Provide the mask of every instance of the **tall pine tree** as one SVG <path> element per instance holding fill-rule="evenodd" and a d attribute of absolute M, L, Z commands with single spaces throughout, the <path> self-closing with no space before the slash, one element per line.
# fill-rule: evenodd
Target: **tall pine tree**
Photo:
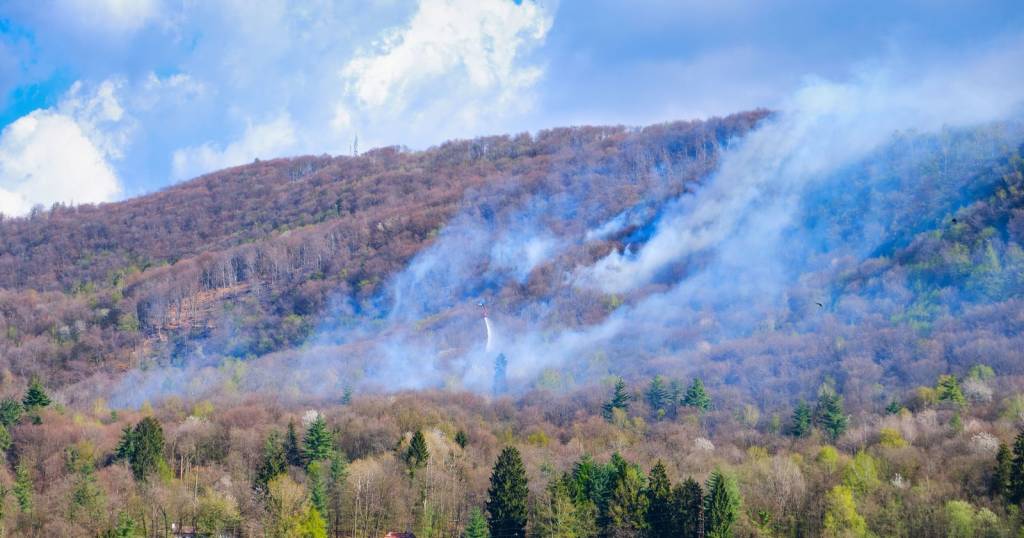
<path fill-rule="evenodd" d="M 1010 491 L 1012 468 L 1013 463 L 1011 454 L 1009 448 L 1006 444 L 1001 442 L 999 444 L 996 456 L 996 462 L 992 477 L 991 490 L 992 495 L 1009 499 L 1010 495 Z"/>
<path fill-rule="evenodd" d="M 133 429 L 125 428 L 122 432 L 122 436 L 116 449 L 116 456 L 127 460 L 136 480 L 144 480 L 150 475 L 162 468 L 167 468 L 163 456 L 163 451 L 165 442 L 162 427 L 154 417 L 144 417 Z"/>
<path fill-rule="evenodd" d="M 26 409 L 30 411 L 50 405 L 51 401 L 44 388 L 39 378 L 33 377 L 26 393 L 23 399 L 23 404 Z"/>
<path fill-rule="evenodd" d="M 290 420 L 286 432 L 284 443 L 284 448 L 287 464 L 290 465 L 300 467 L 303 465 L 303 459 L 294 420 Z"/>
<path fill-rule="evenodd" d="M 671 409 L 671 395 L 663 377 L 657 374 L 651 381 L 645 394 L 645 398 L 653 416 L 657 418 L 661 418 L 670 414 Z"/>
<path fill-rule="evenodd" d="M 648 503 L 643 472 L 635 465 L 627 464 L 620 472 L 608 504 L 607 516 L 608 522 L 607 531 L 614 536 L 638 536 L 646 532 Z"/>
<path fill-rule="evenodd" d="M 321 414 L 318 413 L 316 417 L 309 425 L 303 439 L 303 455 L 306 462 L 320 461 L 329 459 L 333 452 L 333 435 L 328 428 L 326 422 Z"/>
<path fill-rule="evenodd" d="M 731 538 L 733 534 L 733 526 L 737 519 L 740 511 L 741 500 L 738 487 L 734 477 L 716 468 L 709 477 L 706 488 L 707 492 L 704 502 L 705 522 L 705 535 L 709 538 Z"/>
<path fill-rule="evenodd" d="M 417 470 L 427 465 L 429 457 L 429 453 L 425 438 L 421 431 L 417 430 L 412 437 L 405 454 L 405 460 L 408 466 L 410 475 L 414 475 Z"/>
<path fill-rule="evenodd" d="M 792 436 L 800 438 L 807 437 L 811 433 L 813 417 L 811 408 L 804 400 L 800 400 L 794 410 L 790 430 Z"/>
<path fill-rule="evenodd" d="M 470 513 L 468 522 L 462 535 L 462 538 L 489 538 L 490 536 L 488 531 L 487 522 L 479 508 L 474 508 Z"/>
<path fill-rule="evenodd" d="M 648 532 L 649 538 L 671 538 L 676 536 L 672 519 L 672 488 L 664 464 L 659 460 L 650 472 L 647 487 L 648 509 L 647 514 Z"/>
<path fill-rule="evenodd" d="M 1024 501 L 1024 429 L 1016 436 L 1013 447 L 1009 481 L 1009 499 L 1011 503 L 1018 504 Z"/>
<path fill-rule="evenodd" d="M 260 463 L 257 469 L 253 485 L 256 490 L 261 493 L 265 493 L 267 485 L 271 479 L 285 472 L 287 464 L 286 456 L 281 434 L 277 431 L 272 431 L 265 441 Z"/>
<path fill-rule="evenodd" d="M 672 523 L 677 530 L 679 538 L 704 538 L 704 500 L 703 491 L 699 483 L 692 478 L 687 478 L 684 482 L 674 487 L 672 495 Z"/>
<path fill-rule="evenodd" d="M 620 376 L 616 382 L 613 390 L 613 394 L 611 399 L 602 406 L 602 415 L 606 420 L 611 421 L 614 414 L 614 409 L 619 409 L 623 411 L 627 411 L 629 407 L 629 401 L 633 398 L 626 390 L 626 385 L 624 380 Z"/>
<path fill-rule="evenodd" d="M 691 384 L 687 390 L 682 402 L 684 406 L 693 407 L 705 411 L 709 410 L 712 404 L 710 396 L 707 393 L 702 380 L 698 378 L 694 378 Z"/>
<path fill-rule="evenodd" d="M 499 455 L 492 472 L 487 503 L 488 525 L 491 536 L 505 538 L 524 538 L 526 534 L 528 486 L 525 469 L 519 451 L 514 447 L 508 446 Z"/>
<path fill-rule="evenodd" d="M 845 414 L 842 397 L 829 387 L 824 387 L 819 397 L 816 412 L 817 423 L 827 435 L 833 443 L 846 431 L 848 424 L 848 416 Z"/>

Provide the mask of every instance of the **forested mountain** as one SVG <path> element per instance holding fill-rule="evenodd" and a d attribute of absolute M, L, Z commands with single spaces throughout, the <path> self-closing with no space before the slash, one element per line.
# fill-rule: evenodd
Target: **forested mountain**
<path fill-rule="evenodd" d="M 580 127 L 452 142 L 420 152 L 387 147 L 356 156 L 277 159 L 223 170 L 142 197 L 100 206 L 54 207 L 0 223 L 0 430 L 7 463 L 0 472 L 0 522 L 17 535 L 160 536 L 187 525 L 203 535 L 379 537 L 389 530 L 415 529 L 417 536 L 577 536 L 1011 536 L 1022 529 L 1024 457 L 1024 398 L 1024 128 L 1019 121 L 888 134 L 882 143 L 835 163 L 778 136 L 778 116 L 761 110 L 721 118 L 638 127 Z"/>

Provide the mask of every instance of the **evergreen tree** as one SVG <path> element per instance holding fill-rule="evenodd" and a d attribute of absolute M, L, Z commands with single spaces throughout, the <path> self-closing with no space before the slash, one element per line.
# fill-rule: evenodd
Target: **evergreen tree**
<path fill-rule="evenodd" d="M 115 449 L 115 460 L 128 460 L 134 452 L 134 434 L 132 426 L 126 425 L 122 430 L 120 439 Z"/>
<path fill-rule="evenodd" d="M 826 387 L 821 392 L 816 411 L 817 423 L 825 432 L 831 441 L 834 442 L 845 432 L 848 425 L 848 418 L 844 410 L 842 397 L 837 394 L 833 389 Z"/>
<path fill-rule="evenodd" d="M 892 399 L 885 409 L 886 413 L 890 415 L 897 415 L 903 410 L 903 406 L 897 399 Z"/>
<path fill-rule="evenodd" d="M 310 424 L 303 438 L 303 451 L 304 461 L 309 462 L 325 460 L 329 459 L 333 451 L 333 436 L 329 429 L 322 415 L 318 413 L 316 417 Z"/>
<path fill-rule="evenodd" d="M 936 393 L 939 401 L 948 401 L 958 406 L 962 406 L 966 405 L 966 400 L 963 394 L 958 381 L 956 377 L 952 375 L 940 375 L 936 387 Z"/>
<path fill-rule="evenodd" d="M 586 499 L 574 500 L 573 495 L 570 490 L 571 479 L 566 474 L 562 479 L 552 480 L 547 489 L 548 494 L 546 501 L 542 502 L 534 523 L 537 536 L 541 538 L 588 538 L 597 536 L 598 530 L 596 522 L 598 516 L 596 506 L 590 501 Z"/>
<path fill-rule="evenodd" d="M 705 524 L 705 535 L 709 538 L 729 538 L 733 536 L 733 525 L 738 517 L 741 501 L 739 490 L 734 477 L 716 468 L 709 477 L 706 488 L 707 492 L 704 502 Z"/>
<path fill-rule="evenodd" d="M 13 442 L 13 438 L 7 428 L 0 424 L 0 459 L 2 456 L 10 448 Z"/>
<path fill-rule="evenodd" d="M 674 528 L 678 530 L 677 536 L 681 538 L 704 538 L 704 505 L 703 492 L 699 483 L 692 478 L 687 478 L 684 482 L 674 487 L 672 495 L 672 521 Z"/>
<path fill-rule="evenodd" d="M 288 465 L 301 467 L 303 463 L 302 453 L 300 448 L 295 423 L 292 419 L 288 425 L 284 442 L 284 447 L 286 458 Z"/>
<path fill-rule="evenodd" d="M 488 525 L 491 536 L 503 538 L 524 538 L 527 520 L 527 512 L 528 486 L 526 474 L 519 452 L 516 448 L 509 446 L 504 449 L 499 456 L 492 471 L 487 503 Z"/>
<path fill-rule="evenodd" d="M 105 516 L 104 512 L 106 503 L 103 490 L 96 480 L 94 465 L 90 460 L 77 466 L 75 480 L 71 495 L 69 506 L 69 515 L 71 520 L 80 520 L 80 526 L 87 527 L 97 521 L 102 520 Z"/>
<path fill-rule="evenodd" d="M 328 492 L 329 503 L 327 516 L 329 526 L 336 537 L 341 534 L 343 504 L 344 500 L 343 496 L 346 489 L 346 483 L 348 475 L 348 462 L 345 456 L 338 452 L 336 452 L 332 455 L 329 473 Z"/>
<path fill-rule="evenodd" d="M 352 397 L 352 391 L 350 387 L 346 386 L 343 391 L 343 393 L 340 404 L 347 405 L 351 403 Z"/>
<path fill-rule="evenodd" d="M 429 453 L 425 438 L 421 431 L 417 430 L 412 437 L 405 454 L 405 460 L 409 468 L 410 475 L 414 475 L 416 470 L 423 467 L 427 464 L 429 457 Z"/>
<path fill-rule="evenodd" d="M 790 433 L 795 437 L 801 438 L 810 435 L 812 426 L 812 411 L 809 405 L 801 399 L 794 410 L 792 418 L 792 423 Z"/>
<path fill-rule="evenodd" d="M 131 448 L 128 459 L 129 464 L 137 480 L 143 480 L 166 464 L 163 459 L 164 437 L 162 427 L 154 417 L 144 417 L 135 427 L 131 434 L 131 438 L 127 443 Z"/>
<path fill-rule="evenodd" d="M 270 480 L 286 471 L 287 462 L 286 457 L 285 450 L 281 434 L 277 431 L 272 431 L 265 441 L 260 463 L 256 471 L 256 475 L 254 481 L 254 486 L 257 491 L 262 492 L 266 492 L 266 487 Z"/>
<path fill-rule="evenodd" d="M 6 398 L 0 401 L 0 424 L 7 428 L 10 428 L 20 420 L 24 411 L 24 408 L 20 402 L 12 398 Z"/>
<path fill-rule="evenodd" d="M 468 436 L 464 431 L 460 429 L 456 434 L 453 440 L 464 450 L 468 443 Z"/>
<path fill-rule="evenodd" d="M 608 504 L 607 518 L 608 522 L 608 529 L 614 536 L 636 536 L 645 532 L 647 528 L 648 499 L 646 492 L 644 477 L 642 471 L 635 465 L 627 464 L 620 473 Z"/>
<path fill-rule="evenodd" d="M 612 420 L 614 409 L 620 409 L 627 412 L 629 406 L 629 402 L 632 398 L 626 390 L 626 385 L 623 379 L 619 377 L 615 384 L 612 398 L 602 406 L 602 416 L 607 420 Z"/>
<path fill-rule="evenodd" d="M 648 509 L 647 513 L 648 533 L 649 538 L 671 538 L 677 535 L 672 520 L 672 489 L 664 464 L 659 460 L 649 473 L 647 488 Z"/>
<path fill-rule="evenodd" d="M 474 508 L 470 513 L 468 522 L 462 535 L 463 538 L 489 538 L 490 536 L 488 529 L 487 522 L 479 508 Z"/>
<path fill-rule="evenodd" d="M 38 378 L 33 378 L 23 399 L 23 404 L 26 409 L 32 411 L 50 405 L 51 401 L 46 392 L 41 382 Z"/>
<path fill-rule="evenodd" d="M 660 418 L 669 414 L 671 403 L 671 395 L 663 377 L 657 374 L 651 381 L 645 394 L 646 400 L 653 416 Z"/>
<path fill-rule="evenodd" d="M 310 501 L 320 515 L 326 514 L 328 502 L 327 488 L 324 465 L 325 460 L 313 460 L 308 464 L 306 468 L 310 497 Z"/>
<path fill-rule="evenodd" d="M 1024 499 L 1024 431 L 1022 431 L 1016 436 L 1012 451 L 1013 455 L 1010 468 L 1009 491 L 1009 499 L 1012 504 L 1020 504 Z"/>
<path fill-rule="evenodd" d="M 710 397 L 707 393 L 702 380 L 698 378 L 694 378 L 691 384 L 688 388 L 682 402 L 684 406 L 693 407 L 705 411 L 710 410 L 712 403 Z"/>
<path fill-rule="evenodd" d="M 33 483 L 28 468 L 23 462 L 19 462 L 15 470 L 15 482 L 13 488 L 13 492 L 18 503 L 19 509 L 22 513 L 27 513 L 32 510 L 33 500 Z"/>
<path fill-rule="evenodd" d="M 493 394 L 497 396 L 507 393 L 507 369 L 508 361 L 506 357 L 503 353 L 500 353 L 495 360 L 493 384 Z"/>
<path fill-rule="evenodd" d="M 1013 462 L 1009 447 L 1004 443 L 1000 443 L 997 451 L 995 469 L 994 467 L 991 488 L 992 495 L 1002 497 L 1008 499 L 1010 495 L 1011 478 Z"/>

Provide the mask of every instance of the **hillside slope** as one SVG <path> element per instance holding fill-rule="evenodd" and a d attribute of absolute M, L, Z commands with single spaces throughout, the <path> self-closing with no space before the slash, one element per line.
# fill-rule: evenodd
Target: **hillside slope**
<path fill-rule="evenodd" d="M 188 347 L 197 340 L 216 341 L 218 352 L 237 357 L 255 356 L 301 343 L 318 322 L 329 297 L 351 298 L 358 308 L 372 310 L 378 287 L 427 244 L 456 213 L 468 209 L 493 215 L 544 190 L 555 192 L 576 181 L 594 185 L 593 202 L 612 214 L 646 195 L 654 169 L 668 196 L 714 169 L 719 148 L 751 129 L 767 112 L 757 111 L 704 122 L 679 122 L 640 129 L 589 127 L 547 130 L 536 135 L 502 136 L 447 143 L 420 153 L 385 147 L 357 157 L 307 157 L 259 162 L 211 174 L 146 196 L 104 206 L 55 207 L 23 219 L 0 220 L 0 314 L 2 367 L 23 376 L 40 373 L 56 382 L 78 379 L 89 370 L 130 367 L 151 359 L 181 363 L 193 354 Z"/>

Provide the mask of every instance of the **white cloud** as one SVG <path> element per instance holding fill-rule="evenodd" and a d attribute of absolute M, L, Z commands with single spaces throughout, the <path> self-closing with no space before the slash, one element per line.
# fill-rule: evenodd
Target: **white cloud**
<path fill-rule="evenodd" d="M 0 134 L 0 213 L 16 216 L 24 215 L 36 204 L 48 205 L 57 202 L 91 203 L 113 200 L 121 193 L 121 187 L 113 171 L 106 161 L 102 152 L 93 144 L 73 118 L 50 110 L 36 110 L 7 126 Z"/>
<path fill-rule="evenodd" d="M 542 74 L 541 67 L 523 64 L 522 55 L 531 48 L 543 42 L 552 24 L 552 17 L 544 7 L 532 2 L 517 3 L 498 0 L 423 0 L 407 26 L 386 31 L 373 51 L 364 51 L 353 58 L 343 70 L 348 92 L 362 105 L 372 109 L 385 109 L 392 113 L 402 112 L 416 101 L 426 101 L 429 107 L 432 100 L 452 98 L 466 107 L 466 98 L 487 100 L 499 110 L 514 102 L 520 92 L 532 86 Z"/>
<path fill-rule="evenodd" d="M 261 124 L 249 125 L 241 138 L 222 148 L 212 143 L 176 150 L 172 159 L 173 174 L 176 180 L 186 179 L 216 170 L 246 163 L 258 158 L 269 158 L 283 156 L 295 147 L 297 140 L 295 127 L 291 118 L 286 112 L 272 120 Z"/>
<path fill-rule="evenodd" d="M 134 121 L 125 111 L 117 96 L 124 83 L 116 79 L 108 79 L 93 87 L 76 81 L 53 109 L 36 109 L 7 126 L 0 134 L 0 213 L 17 216 L 26 214 L 37 204 L 47 206 L 56 202 L 71 203 L 94 203 L 115 200 L 122 191 L 121 185 L 109 161 L 121 158 L 136 127 Z"/>
<path fill-rule="evenodd" d="M 84 28 L 90 28 L 110 32 L 127 33 L 135 31 L 160 15 L 162 6 L 160 0 L 58 0 L 55 12 L 64 14 L 71 21 Z"/>

